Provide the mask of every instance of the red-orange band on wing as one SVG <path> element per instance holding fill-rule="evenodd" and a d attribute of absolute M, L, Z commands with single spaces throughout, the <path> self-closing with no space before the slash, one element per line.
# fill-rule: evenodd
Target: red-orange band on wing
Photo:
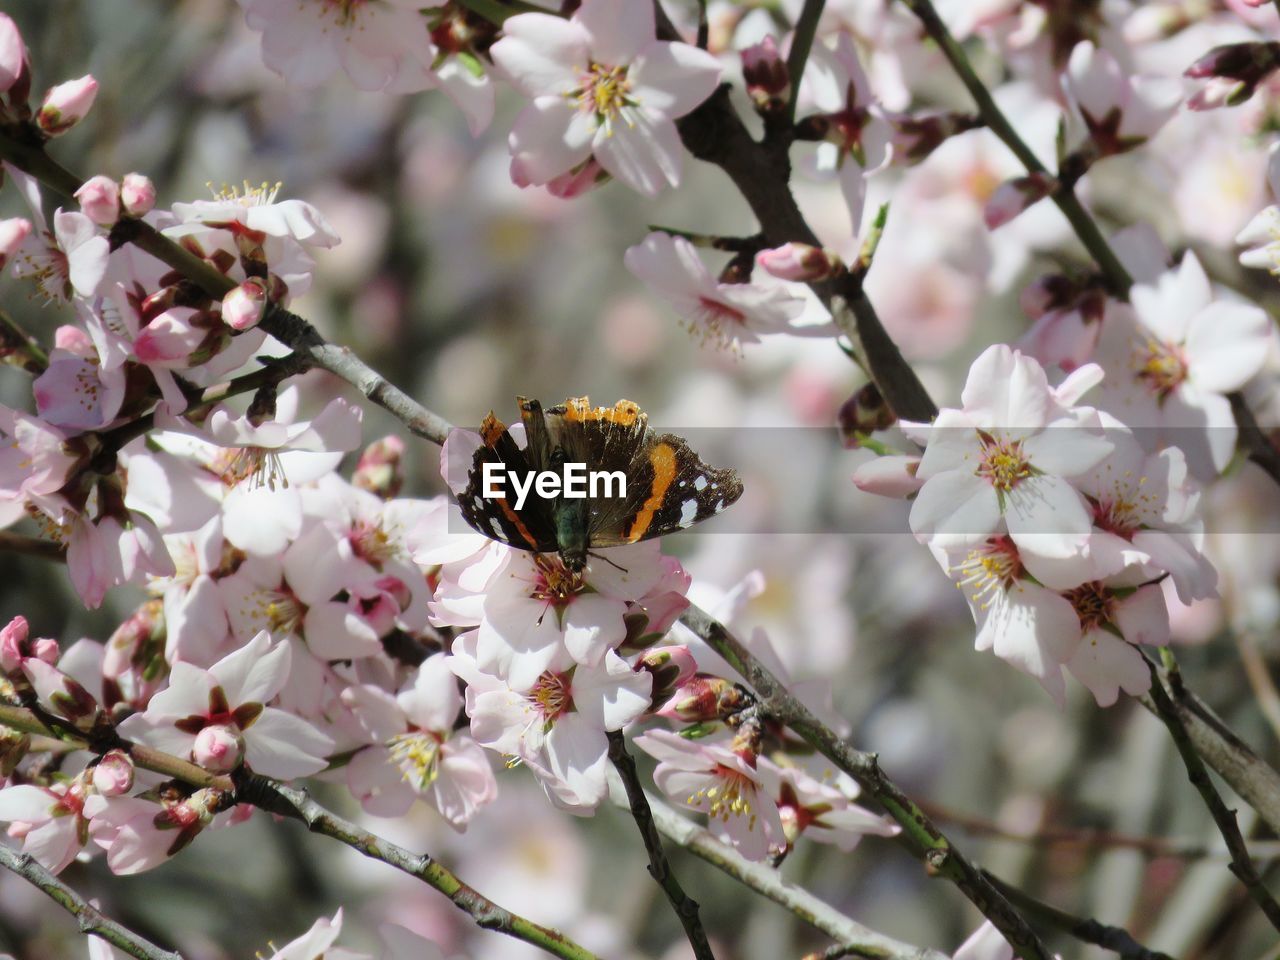
<path fill-rule="evenodd" d="M 658 443 L 651 449 L 649 459 L 654 471 L 651 493 L 635 517 L 625 537 L 630 542 L 635 542 L 642 538 L 649 527 L 657 510 L 662 506 L 668 490 L 676 475 L 676 451 L 669 443 Z"/>

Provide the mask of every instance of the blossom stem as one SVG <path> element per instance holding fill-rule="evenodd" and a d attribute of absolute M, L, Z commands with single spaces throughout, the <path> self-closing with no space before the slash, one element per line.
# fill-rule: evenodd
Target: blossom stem
<path fill-rule="evenodd" d="M 46 370 L 49 362 L 47 354 L 40 345 L 37 340 L 20 327 L 6 311 L 0 309 L 0 340 L 6 351 L 15 355 L 25 356 L 25 362 L 21 365 L 27 372 L 38 375 Z"/>
<path fill-rule="evenodd" d="M 137 960 L 182 960 L 181 954 L 163 949 L 105 915 L 36 861 L 33 857 L 0 843 L 0 866 L 19 876 L 42 891 L 76 918 L 83 933 L 98 937 Z"/>
<path fill-rule="evenodd" d="M 16 553 L 34 556 L 64 562 L 66 557 L 66 550 L 64 546 L 52 540 L 13 533 L 9 531 L 0 531 L 0 553 Z"/>
<path fill-rule="evenodd" d="M 794 122 L 802 76 L 815 38 L 818 25 L 825 6 L 825 0 L 806 0 L 794 26 L 791 46 L 787 59 L 787 68 L 790 81 L 790 89 L 784 118 L 788 128 Z"/>
<path fill-rule="evenodd" d="M 1280 932 L 1280 905 L 1264 885 L 1251 860 L 1234 811 L 1228 808 L 1212 782 L 1204 762 L 1191 739 L 1173 699 L 1184 694 L 1176 661 L 1168 648 L 1162 648 L 1161 653 L 1170 687 L 1167 692 L 1164 680 L 1153 663 L 1148 662 L 1152 680 L 1150 694 L 1158 715 L 1168 729 L 1186 768 L 1189 779 L 1199 792 L 1231 854 L 1230 869 L 1246 888 L 1263 913 L 1275 928 Z"/>
<path fill-rule="evenodd" d="M 803 888 L 795 885 L 783 878 L 779 871 L 764 862 L 747 860 L 731 846 L 720 841 L 707 830 L 676 811 L 657 797 L 646 794 L 656 827 L 665 838 L 761 895 L 780 905 L 804 922 L 842 944 L 856 948 L 866 955 L 891 960 L 945 960 L 944 956 L 936 951 L 895 940 L 864 926 L 841 913 Z"/>
<path fill-rule="evenodd" d="M 715 960 L 699 916 L 699 904 L 687 895 L 672 870 L 663 849 L 661 837 L 642 786 L 634 759 L 626 750 L 625 737 L 621 731 L 607 732 L 609 758 L 624 784 L 631 814 L 642 837 L 649 859 L 648 871 L 662 889 L 685 930 L 686 936 L 697 960 Z"/>

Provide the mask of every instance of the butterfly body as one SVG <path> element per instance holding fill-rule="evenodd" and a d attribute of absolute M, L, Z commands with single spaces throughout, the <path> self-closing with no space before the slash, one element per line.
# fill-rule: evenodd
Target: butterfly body
<path fill-rule="evenodd" d="M 585 396 L 544 410 L 538 401 L 518 398 L 526 439 L 525 447 L 517 444 L 505 425 L 490 413 L 480 428 L 481 443 L 474 453 L 465 490 L 458 498 L 464 519 L 478 532 L 522 550 L 558 554 L 569 571 L 583 570 L 591 550 L 642 541 L 693 525 L 723 510 L 742 494 L 742 484 L 734 471 L 708 467 L 680 436 L 656 433 L 648 425 L 648 418 L 633 401 L 621 400 L 611 407 L 592 407 Z M 507 487 L 496 497 L 486 475 L 500 470 L 524 493 L 523 499 Z M 572 495 L 568 471 L 576 467 L 588 480 L 588 495 Z M 546 473 L 565 478 L 558 490 L 520 478 Z"/>

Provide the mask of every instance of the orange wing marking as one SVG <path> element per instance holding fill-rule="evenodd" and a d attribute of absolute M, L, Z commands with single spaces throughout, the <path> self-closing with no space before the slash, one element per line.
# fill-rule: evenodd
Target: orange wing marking
<path fill-rule="evenodd" d="M 635 542 L 641 539 L 649 527 L 657 510 L 661 507 L 667 492 L 676 475 L 676 451 L 669 443 L 659 443 L 652 448 L 649 459 L 654 471 L 654 477 L 650 495 L 636 515 L 626 536 L 627 542 Z"/>

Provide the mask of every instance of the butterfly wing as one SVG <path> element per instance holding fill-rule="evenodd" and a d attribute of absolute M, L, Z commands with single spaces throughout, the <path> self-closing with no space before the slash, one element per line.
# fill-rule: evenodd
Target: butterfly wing
<path fill-rule="evenodd" d="M 478 533 L 516 548 L 543 552 L 556 550 L 556 537 L 550 513 L 541 499 L 531 489 L 521 511 L 515 510 L 508 472 L 526 478 L 534 468 L 529 454 L 517 445 L 504 424 L 490 412 L 479 430 L 482 442 L 474 453 L 465 491 L 458 499 L 463 519 Z M 485 497 L 484 467 L 486 463 L 497 463 L 503 472 L 505 493 L 496 497 Z"/>

